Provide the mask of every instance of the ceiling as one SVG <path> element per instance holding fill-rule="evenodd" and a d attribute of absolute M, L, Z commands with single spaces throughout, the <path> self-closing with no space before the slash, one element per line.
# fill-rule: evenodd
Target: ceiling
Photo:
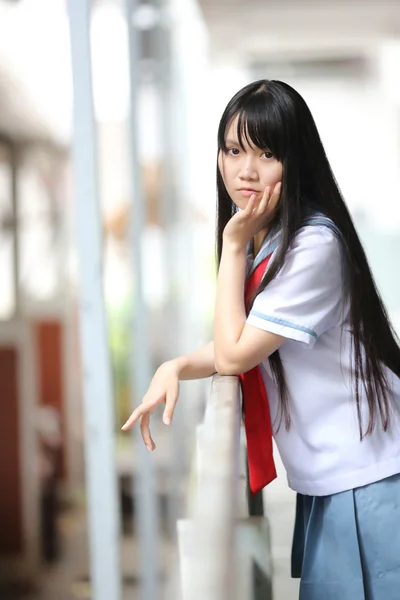
<path fill-rule="evenodd" d="M 400 39 L 400 0 L 198 0 L 210 35 L 213 60 L 239 64 L 261 61 L 291 61 L 302 57 L 306 60 L 321 58 L 327 60 L 357 58 L 364 54 L 373 53 L 383 39 Z M 36 138 L 39 134 L 46 138 L 65 124 L 69 108 L 68 101 L 70 90 L 59 86 L 60 74 L 68 72 L 67 24 L 63 9 L 65 0 L 51 0 L 52 12 L 47 22 L 57 19 L 58 27 L 54 32 L 38 19 L 34 20 L 34 2 L 7 2 L 0 0 L 0 130 L 14 137 Z M 31 63 L 41 65 L 42 79 L 40 85 L 32 70 Z M 24 40 L 24 44 L 14 45 L 18 38 L 17 31 Z M 38 38 L 43 39 L 49 40 L 40 44 Z M 65 140 L 67 134 L 63 133 L 60 139 Z M 59 44 L 60 34 L 65 42 Z"/>
<path fill-rule="evenodd" d="M 384 38 L 400 38 L 400 2 L 395 0 L 204 0 L 199 0 L 210 33 L 212 49 L 215 55 L 235 61 L 254 57 L 303 53 L 325 54 L 329 55 L 336 54 L 357 53 L 360 49 L 368 52 Z"/>

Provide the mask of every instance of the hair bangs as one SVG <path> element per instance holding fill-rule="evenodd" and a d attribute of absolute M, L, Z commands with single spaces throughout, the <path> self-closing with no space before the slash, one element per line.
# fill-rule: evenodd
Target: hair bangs
<path fill-rule="evenodd" d="M 239 145 L 244 149 L 244 144 L 246 141 L 249 146 L 271 151 L 278 161 L 282 162 L 285 155 L 287 146 L 286 139 L 286 130 L 276 106 L 274 106 L 273 98 L 264 90 L 260 90 L 259 92 L 248 97 L 242 106 L 238 106 L 236 112 L 227 120 L 223 139 L 220 144 L 221 149 L 226 152 L 226 136 L 229 126 L 235 118 L 237 119 L 236 126 L 236 132 Z"/>

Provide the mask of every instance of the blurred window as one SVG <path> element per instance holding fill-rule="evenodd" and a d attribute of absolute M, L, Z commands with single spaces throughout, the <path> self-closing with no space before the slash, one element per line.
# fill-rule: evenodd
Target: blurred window
<path fill-rule="evenodd" d="M 20 291 L 25 306 L 29 306 L 30 301 L 47 301 L 56 297 L 60 289 L 64 267 L 62 259 L 65 242 L 62 225 L 62 214 L 58 196 L 58 178 L 57 169 L 50 156 L 45 153 L 33 152 L 25 155 L 20 167 L 19 180 L 18 215 L 20 251 L 19 249 Z"/>

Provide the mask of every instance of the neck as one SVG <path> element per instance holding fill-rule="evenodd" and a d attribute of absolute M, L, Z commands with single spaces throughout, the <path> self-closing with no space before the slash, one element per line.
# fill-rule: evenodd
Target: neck
<path fill-rule="evenodd" d="M 265 228 L 255 235 L 253 239 L 254 257 L 257 255 L 270 229 L 266 228 Z"/>

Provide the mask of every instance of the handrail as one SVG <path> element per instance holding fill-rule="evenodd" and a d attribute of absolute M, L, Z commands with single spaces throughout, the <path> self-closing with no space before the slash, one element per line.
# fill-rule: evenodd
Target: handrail
<path fill-rule="evenodd" d="M 178 532 L 180 552 L 182 600 L 232 600 L 242 598 L 254 600 L 271 598 L 269 539 L 267 521 L 261 517 L 249 517 L 248 511 L 250 505 L 246 499 L 247 478 L 240 436 L 241 423 L 240 410 L 240 385 L 237 377 L 214 375 L 203 423 L 197 427 L 196 476 L 193 504 L 189 519 L 178 521 Z"/>
<path fill-rule="evenodd" d="M 240 452 L 240 404 L 238 379 L 234 377 L 222 377 L 214 374 L 211 386 L 211 391 L 206 408 L 204 423 L 199 430 L 197 456 L 197 485 L 196 502 L 194 510 L 195 518 L 195 530 L 197 558 L 195 564 L 192 596 L 193 600 L 229 600 L 234 596 L 230 588 L 232 570 L 234 563 L 234 521 L 236 517 Z"/>

